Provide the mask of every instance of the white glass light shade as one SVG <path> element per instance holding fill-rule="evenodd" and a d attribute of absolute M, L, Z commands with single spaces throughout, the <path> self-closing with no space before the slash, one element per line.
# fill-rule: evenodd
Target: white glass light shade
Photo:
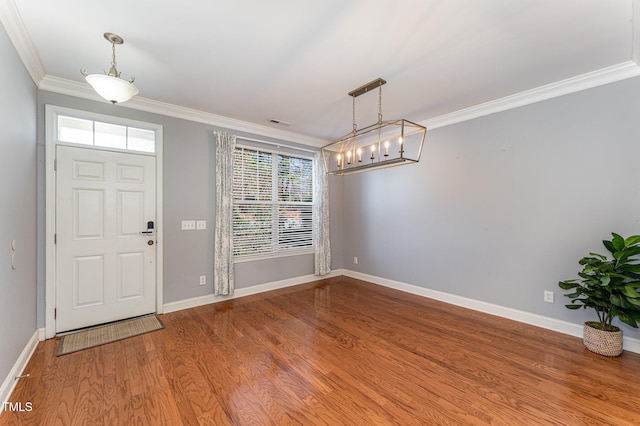
<path fill-rule="evenodd" d="M 404 119 L 399 120 L 383 121 L 347 134 L 322 148 L 322 155 L 327 173 L 338 175 L 345 175 L 370 170 L 419 162 L 427 128 Z"/>
<path fill-rule="evenodd" d="M 101 74 L 92 74 L 85 77 L 87 81 L 100 96 L 113 103 L 126 102 L 134 96 L 139 93 L 138 89 L 132 83 L 113 76 Z"/>

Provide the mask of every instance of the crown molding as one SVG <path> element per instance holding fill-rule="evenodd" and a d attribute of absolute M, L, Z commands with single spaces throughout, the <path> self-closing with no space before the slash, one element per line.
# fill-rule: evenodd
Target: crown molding
<path fill-rule="evenodd" d="M 138 96 L 124 103 L 118 104 L 119 107 L 128 108 L 201 123 L 237 131 L 245 132 L 255 135 L 293 142 L 316 147 L 321 147 L 327 144 L 327 140 L 321 139 L 257 124 L 197 110 Z M 46 75 L 41 82 L 38 89 L 101 102 L 107 102 L 93 91 L 88 84 Z"/>
<path fill-rule="evenodd" d="M 640 75 L 640 67 L 633 61 L 628 61 L 623 63 L 580 75 L 519 93 L 494 100 L 428 119 L 418 123 L 430 129 L 447 126 L 469 120 L 550 99 L 588 89 L 611 83 Z"/>
<path fill-rule="evenodd" d="M 40 81 L 45 77 L 46 72 L 34 46 L 31 41 L 18 10 L 13 0 L 0 0 L 0 21 L 4 27 L 18 54 L 36 86 L 39 86 Z"/>
<path fill-rule="evenodd" d="M 431 129 L 442 127 L 558 97 L 607 84 L 633 77 L 640 76 L 640 67 L 632 60 L 623 63 L 580 75 L 536 88 L 466 108 L 419 122 L 419 124 Z M 119 106 L 216 126 L 232 130 L 241 131 L 257 135 L 290 141 L 321 148 L 329 141 L 299 134 L 201 111 L 138 96 Z M 47 75 L 40 82 L 39 89 L 96 101 L 106 102 L 86 84 Z"/>

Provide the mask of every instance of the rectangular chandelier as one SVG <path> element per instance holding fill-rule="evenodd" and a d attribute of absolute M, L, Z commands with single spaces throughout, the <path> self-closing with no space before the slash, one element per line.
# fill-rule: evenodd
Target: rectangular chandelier
<path fill-rule="evenodd" d="M 381 104 L 381 86 L 387 82 L 379 78 L 349 93 L 353 100 L 353 114 L 354 118 L 353 131 L 323 147 L 321 151 L 327 173 L 337 175 L 346 175 L 371 170 L 419 162 L 426 133 L 425 127 L 404 119 L 382 121 Z M 357 130 L 355 122 L 355 98 L 375 88 L 379 88 L 379 107 L 378 122 L 372 125 Z"/>

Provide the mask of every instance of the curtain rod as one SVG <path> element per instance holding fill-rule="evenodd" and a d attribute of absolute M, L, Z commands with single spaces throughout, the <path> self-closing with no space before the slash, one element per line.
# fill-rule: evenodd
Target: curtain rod
<path fill-rule="evenodd" d="M 290 145 L 268 141 L 257 139 L 241 136 L 235 136 L 239 139 L 254 142 L 281 147 L 298 150 L 301 151 L 313 153 L 317 152 L 317 150 L 314 150 L 303 148 L 298 147 Z M 213 133 L 217 135 L 220 132 L 214 131 Z"/>

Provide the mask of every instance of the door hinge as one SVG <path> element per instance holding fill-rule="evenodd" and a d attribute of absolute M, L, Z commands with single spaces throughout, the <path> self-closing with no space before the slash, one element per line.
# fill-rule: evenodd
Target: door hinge
<path fill-rule="evenodd" d="M 57 244 L 57 234 L 54 234 L 54 244 Z"/>
<path fill-rule="evenodd" d="M 54 308 L 54 319 L 57 319 L 57 308 Z"/>
<path fill-rule="evenodd" d="M 57 171 L 57 159 L 54 159 L 54 166 L 53 164 L 54 171 Z"/>

